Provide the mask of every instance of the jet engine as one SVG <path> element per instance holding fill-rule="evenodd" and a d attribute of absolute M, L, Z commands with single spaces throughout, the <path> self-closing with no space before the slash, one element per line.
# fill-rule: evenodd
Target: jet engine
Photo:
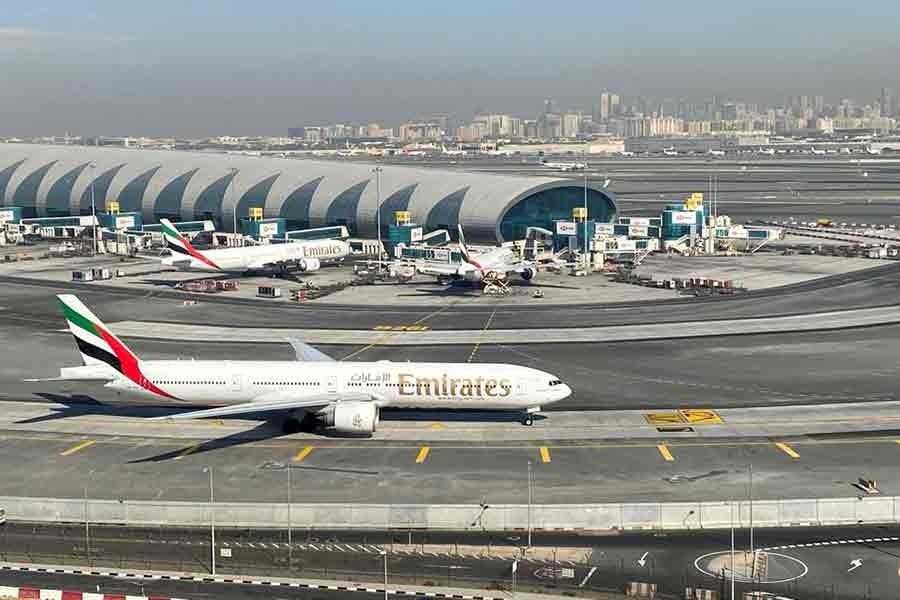
<path fill-rule="evenodd" d="M 537 273 L 537 271 L 533 267 L 525 267 L 521 272 L 521 278 L 527 281 L 533 280 Z"/>
<path fill-rule="evenodd" d="M 316 271 L 320 269 L 321 265 L 319 258 L 303 258 L 298 261 L 298 267 L 301 272 L 307 272 Z"/>
<path fill-rule="evenodd" d="M 479 270 L 469 270 L 464 272 L 464 280 L 471 283 L 475 283 L 480 282 L 483 278 L 483 273 Z"/>
<path fill-rule="evenodd" d="M 377 406 L 370 402 L 337 402 L 318 413 L 323 427 L 330 428 L 339 433 L 345 434 L 368 435 L 374 433 L 379 421 L 379 411 Z"/>

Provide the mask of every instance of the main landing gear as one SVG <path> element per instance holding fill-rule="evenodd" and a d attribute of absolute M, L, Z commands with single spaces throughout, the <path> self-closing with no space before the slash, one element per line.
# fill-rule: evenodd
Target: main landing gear
<path fill-rule="evenodd" d="M 293 417 L 286 418 L 282 423 L 282 432 L 287 435 L 304 432 L 306 433 L 313 432 L 316 427 L 316 421 L 314 416 L 308 413 L 299 418 Z"/>

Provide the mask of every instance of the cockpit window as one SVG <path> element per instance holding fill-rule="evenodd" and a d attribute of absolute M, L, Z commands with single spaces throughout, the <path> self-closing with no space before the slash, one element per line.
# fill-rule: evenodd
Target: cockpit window
<path fill-rule="evenodd" d="M 562 384 L 563 383 L 559 380 L 551 380 L 549 384 L 550 386 L 554 386 Z"/>

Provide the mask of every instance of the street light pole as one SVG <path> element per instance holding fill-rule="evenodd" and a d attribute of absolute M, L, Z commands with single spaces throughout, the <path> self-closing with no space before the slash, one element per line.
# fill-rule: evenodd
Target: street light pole
<path fill-rule="evenodd" d="M 380 177 L 383 170 L 379 165 L 372 170 L 376 175 L 376 193 L 377 197 L 376 210 L 377 240 L 378 262 L 378 272 L 382 272 L 382 242 L 381 238 L 382 234 L 381 219 L 381 200 Z"/>
<path fill-rule="evenodd" d="M 586 276 L 590 273 L 589 264 L 590 257 L 588 235 L 588 173 L 587 152 L 585 149 L 584 158 L 584 240 L 585 244 L 584 251 L 584 266 L 585 274 Z"/>
<path fill-rule="evenodd" d="M 233 232 L 235 235 L 238 233 L 237 224 L 237 206 L 234 202 L 234 192 L 235 182 L 236 176 L 238 169 L 234 168 L 230 168 L 229 171 L 231 175 L 231 179 L 229 183 L 229 198 L 232 204 L 233 214 Z"/>
<path fill-rule="evenodd" d="M 97 229 L 96 222 L 95 188 L 94 186 L 96 163 L 92 162 L 90 163 L 91 173 L 91 180 L 90 184 L 91 198 L 92 222 L 92 256 L 96 255 L 98 251 Z"/>
<path fill-rule="evenodd" d="M 88 489 L 94 470 L 90 470 L 88 474 L 88 479 L 84 486 L 83 506 L 85 527 L 85 551 L 88 562 L 90 565 L 90 531 L 89 520 Z"/>
<path fill-rule="evenodd" d="M 384 564 L 384 600 L 388 600 L 388 553 L 382 549 L 381 554 L 383 556 Z"/>
<path fill-rule="evenodd" d="M 215 530 L 215 517 L 214 498 L 213 475 L 213 468 L 209 466 L 203 468 L 203 470 L 208 473 L 209 477 L 210 507 L 211 554 L 211 567 L 212 575 L 216 576 L 216 553 Z"/>
<path fill-rule="evenodd" d="M 528 486 L 528 499 L 527 522 L 527 548 L 530 549 L 532 545 L 532 525 L 531 521 L 532 511 L 532 463 L 530 459 L 528 461 L 528 478 L 527 482 Z"/>
<path fill-rule="evenodd" d="M 291 466 L 289 463 L 287 466 L 287 512 L 288 530 L 287 534 L 289 554 L 289 567 L 292 563 L 292 534 L 291 495 L 292 481 Z"/>

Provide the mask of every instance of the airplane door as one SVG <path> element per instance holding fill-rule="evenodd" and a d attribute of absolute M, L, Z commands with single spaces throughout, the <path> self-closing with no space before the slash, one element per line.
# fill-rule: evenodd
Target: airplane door
<path fill-rule="evenodd" d="M 240 392 L 242 389 L 242 378 L 240 373 L 232 373 L 231 378 L 232 387 L 232 391 L 236 392 Z"/>
<path fill-rule="evenodd" d="M 328 376 L 326 379 L 326 392 L 329 394 L 337 394 L 338 390 L 338 381 L 337 376 Z"/>
<path fill-rule="evenodd" d="M 516 391 L 518 395 L 523 395 L 527 394 L 527 382 L 524 380 L 518 380 L 516 387 Z"/>

